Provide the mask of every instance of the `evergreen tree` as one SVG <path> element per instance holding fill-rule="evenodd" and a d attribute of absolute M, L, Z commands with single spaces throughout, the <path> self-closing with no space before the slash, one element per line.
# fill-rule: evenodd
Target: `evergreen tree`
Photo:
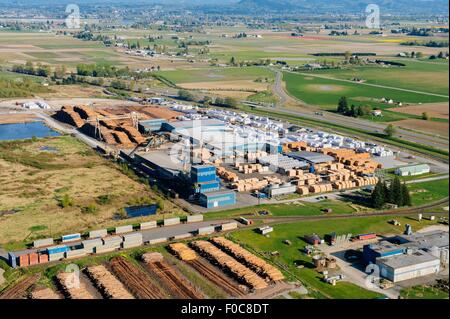
<path fill-rule="evenodd" d="M 403 200 L 402 185 L 398 176 L 396 176 L 392 182 L 390 186 L 390 194 L 393 204 L 400 206 L 398 207 L 403 206 Z"/>
<path fill-rule="evenodd" d="M 393 201 L 391 197 L 390 190 L 385 180 L 383 183 L 383 192 L 385 200 L 385 203 L 392 203 Z"/>
<path fill-rule="evenodd" d="M 347 99 L 346 97 L 342 97 L 339 99 L 337 111 L 340 113 L 344 114 L 348 112 L 349 110 Z"/>
<path fill-rule="evenodd" d="M 403 201 L 402 206 L 412 206 L 411 198 L 409 190 L 405 182 L 404 184 L 403 182 L 402 187 L 402 199 Z"/>
<path fill-rule="evenodd" d="M 380 180 L 376 185 L 371 195 L 371 199 L 372 205 L 374 208 L 380 209 L 384 206 L 385 202 L 385 197 L 383 184 Z"/>

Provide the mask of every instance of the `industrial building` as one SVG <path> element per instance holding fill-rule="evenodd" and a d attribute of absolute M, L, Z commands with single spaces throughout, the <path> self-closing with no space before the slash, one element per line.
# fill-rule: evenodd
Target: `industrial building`
<path fill-rule="evenodd" d="M 430 166 L 427 164 L 419 164 L 415 165 L 408 166 L 402 167 L 400 167 L 395 170 L 395 174 L 399 176 L 413 176 L 425 174 L 430 173 Z"/>
<path fill-rule="evenodd" d="M 442 231 L 434 231 L 430 232 L 396 236 L 380 242 L 376 244 L 367 245 L 363 247 L 363 259 L 368 264 L 372 263 L 379 266 L 381 276 L 393 282 L 397 282 L 437 273 L 439 272 L 442 266 L 447 266 L 449 262 L 449 233 Z"/>
<path fill-rule="evenodd" d="M 201 205 L 207 208 L 216 208 L 225 206 L 234 205 L 236 204 L 236 193 L 233 191 L 217 191 L 219 192 L 204 193 L 200 194 L 200 199 L 199 201 Z"/>
<path fill-rule="evenodd" d="M 332 156 L 326 155 L 322 153 L 305 151 L 300 151 L 298 152 L 292 152 L 287 154 L 289 157 L 312 164 L 316 164 L 329 163 L 334 161 L 335 160 Z"/>

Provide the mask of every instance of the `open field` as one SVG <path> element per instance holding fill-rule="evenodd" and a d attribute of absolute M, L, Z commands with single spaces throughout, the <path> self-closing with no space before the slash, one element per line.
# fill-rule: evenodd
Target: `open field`
<path fill-rule="evenodd" d="M 389 110 L 392 110 L 398 113 L 402 113 L 414 115 L 421 116 L 423 112 L 427 112 L 431 118 L 449 119 L 449 102 L 443 102 L 441 103 L 433 103 L 407 106 L 403 107 L 399 107 Z"/>
<path fill-rule="evenodd" d="M 390 104 L 383 104 L 380 100 L 384 97 L 388 97 L 398 102 L 415 104 L 422 103 L 445 102 L 449 100 L 446 98 L 417 93 L 408 92 L 385 88 L 375 87 L 359 84 L 309 76 L 306 74 L 285 73 L 283 78 L 286 83 L 286 87 L 289 93 L 295 97 L 309 104 L 319 106 L 325 108 L 330 108 L 334 110 L 340 97 L 346 96 L 350 103 L 357 105 L 366 105 L 383 109 L 390 107 Z"/>
<path fill-rule="evenodd" d="M 218 81 L 206 82 L 199 82 L 179 83 L 179 87 L 180 86 L 187 89 L 191 89 L 220 90 L 228 90 L 253 91 L 263 91 L 267 90 L 268 83 L 261 83 L 250 80 L 235 80 L 233 81 L 224 81 L 216 82 Z"/>
<path fill-rule="evenodd" d="M 441 180 L 419 183 L 415 183 L 408 186 L 410 190 L 413 205 L 420 205 L 431 202 L 448 197 L 449 195 L 449 179 L 441 179 Z"/>
<path fill-rule="evenodd" d="M 0 124 L 5 124 L 24 123 L 29 122 L 36 121 L 39 119 L 38 118 L 32 114 L 26 114 L 14 113 L 12 114 L 0 114 Z"/>
<path fill-rule="evenodd" d="M 394 122 L 393 124 L 400 127 L 417 131 L 427 132 L 440 135 L 440 136 L 444 136 L 449 137 L 449 122 L 444 122 L 428 121 L 417 119 L 406 119 Z"/>
<path fill-rule="evenodd" d="M 103 159 L 81 142 L 69 136 L 62 137 L 0 143 L 0 182 L 3 186 L 0 191 L 0 211 L 10 212 L 0 218 L 0 243 L 5 244 L 32 240 L 36 238 L 51 236 L 55 237 L 64 233 L 77 232 L 94 228 L 117 225 L 121 222 L 117 217 L 118 209 L 143 199 L 154 202 L 158 198 L 146 186 L 123 174 L 115 164 Z M 98 196 L 108 196 L 108 203 L 98 203 Z M 168 202 L 166 208 L 172 213 L 177 213 L 177 209 Z M 66 196 L 66 205 L 61 202 Z"/>
<path fill-rule="evenodd" d="M 412 59 L 401 59 L 403 60 L 388 59 L 391 61 L 399 62 L 406 65 L 405 67 L 389 66 L 385 67 L 377 66 L 361 66 L 349 67 L 344 69 L 334 70 L 325 70 L 311 71 L 311 74 L 324 75 L 338 79 L 352 80 L 354 78 L 362 79 L 371 84 L 376 84 L 425 92 L 448 95 L 449 78 L 449 69 L 448 64 L 445 66 L 417 61 Z"/>
<path fill-rule="evenodd" d="M 304 283 L 311 295 L 317 298 L 329 298 L 338 299 L 345 298 L 354 299 L 375 298 L 381 295 L 364 289 L 351 283 L 345 282 L 339 282 L 334 287 L 321 281 L 321 276 L 314 269 L 311 257 L 309 257 L 300 251 L 307 245 L 303 240 L 302 236 L 315 233 L 322 237 L 326 234 L 333 232 L 340 234 L 345 234 L 349 233 L 356 234 L 374 232 L 381 234 L 398 234 L 403 231 L 403 227 L 394 226 L 388 223 L 391 217 L 368 217 L 364 218 L 341 220 L 343 219 L 324 222 L 301 222 L 289 224 L 274 225 L 274 232 L 270 234 L 270 238 L 261 235 L 252 230 L 245 230 L 236 232 L 232 234 L 232 238 L 242 244 L 247 248 L 253 249 L 261 253 L 277 251 L 280 253 L 280 257 L 271 257 L 273 261 L 284 265 Z M 426 220 L 419 223 L 414 218 L 404 217 L 398 217 L 397 219 L 402 224 L 410 224 L 415 230 L 437 223 Z M 295 266 L 293 262 L 305 266 L 301 270 Z M 284 239 L 293 242 L 290 246 L 283 243 Z"/>
<path fill-rule="evenodd" d="M 448 299 L 449 297 L 448 293 L 446 292 L 430 286 L 412 286 L 414 287 L 403 289 L 401 292 L 401 297 L 405 299 Z"/>

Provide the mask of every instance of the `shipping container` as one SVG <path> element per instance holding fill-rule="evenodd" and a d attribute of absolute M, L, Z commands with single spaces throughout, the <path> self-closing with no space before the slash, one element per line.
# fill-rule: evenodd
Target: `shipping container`
<path fill-rule="evenodd" d="M 107 229 L 100 229 L 102 230 L 98 230 L 90 231 L 89 234 L 89 238 L 91 239 L 96 238 L 100 238 L 108 236 Z"/>
<path fill-rule="evenodd" d="M 196 222 L 200 222 L 204 220 L 204 216 L 202 214 L 199 214 L 195 215 L 191 215 L 187 217 L 187 222 L 189 223 Z"/>
<path fill-rule="evenodd" d="M 194 236 L 190 233 L 185 233 L 187 234 L 182 234 L 174 236 L 173 239 L 176 240 L 186 239 Z"/>
<path fill-rule="evenodd" d="M 68 242 L 81 240 L 81 235 L 80 233 L 77 233 L 73 234 L 65 235 L 61 237 L 61 241 L 64 243 Z"/>
<path fill-rule="evenodd" d="M 237 222 L 229 222 L 231 223 L 226 223 L 221 225 L 221 231 L 226 231 L 233 230 L 238 228 L 238 226 Z"/>
<path fill-rule="evenodd" d="M 99 246 L 103 245 L 103 244 L 102 240 L 98 238 L 99 239 L 93 239 L 85 240 L 82 242 L 82 246 L 87 252 L 89 249 L 89 252 L 94 252 L 94 248 Z"/>
<path fill-rule="evenodd" d="M 211 234 L 215 232 L 215 228 L 214 226 L 210 226 L 208 227 L 203 227 L 198 229 L 198 235 L 207 235 Z"/>
<path fill-rule="evenodd" d="M 28 266 L 29 265 L 29 261 L 28 254 L 23 254 L 25 255 L 20 255 L 18 258 L 19 263 L 18 263 L 20 267 Z"/>
<path fill-rule="evenodd" d="M 120 244 L 119 243 L 119 247 L 113 246 L 103 246 L 95 247 L 94 252 L 94 253 L 98 254 L 102 253 L 113 252 L 120 248 Z"/>
<path fill-rule="evenodd" d="M 140 229 L 142 230 L 156 228 L 157 226 L 157 222 L 155 221 L 148 221 L 150 222 L 145 222 L 140 224 Z"/>
<path fill-rule="evenodd" d="M 142 233 L 136 232 L 138 233 L 128 234 L 123 236 L 123 242 L 133 242 L 137 241 L 142 242 L 143 238 L 143 237 Z"/>
<path fill-rule="evenodd" d="M 13 268 L 17 268 L 17 257 L 14 252 L 10 252 L 8 253 L 9 265 Z"/>
<path fill-rule="evenodd" d="M 117 234 L 121 234 L 131 232 L 133 231 L 133 226 L 131 225 L 128 225 L 124 226 L 120 226 L 115 228 L 115 233 Z"/>
<path fill-rule="evenodd" d="M 106 237 L 102 239 L 103 243 L 103 245 L 114 245 L 122 243 L 123 240 L 122 237 L 118 236 L 109 236 L 111 237 Z"/>
<path fill-rule="evenodd" d="M 180 222 L 181 222 L 179 217 L 175 217 L 177 218 L 164 219 L 164 226 L 168 226 L 180 224 Z"/>
<path fill-rule="evenodd" d="M 47 238 L 45 239 L 35 240 L 33 243 L 33 247 L 36 248 L 40 248 L 48 246 L 50 246 L 54 245 L 54 241 L 53 238 Z"/>
<path fill-rule="evenodd" d="M 143 244 L 142 240 L 141 242 L 123 242 L 121 247 L 124 249 L 126 249 L 138 247 L 143 245 Z"/>
<path fill-rule="evenodd" d="M 47 254 L 50 255 L 55 254 L 64 253 L 70 249 L 65 245 L 60 245 L 58 246 L 48 247 L 46 250 Z"/>
<path fill-rule="evenodd" d="M 77 258 L 82 257 L 87 255 L 87 252 L 83 249 L 77 249 L 75 250 L 71 250 L 66 252 L 65 254 L 65 258 L 68 259 Z"/>
<path fill-rule="evenodd" d="M 30 266 L 39 264 L 39 255 L 36 253 L 31 253 L 28 255 L 29 259 L 29 264 Z"/>
<path fill-rule="evenodd" d="M 49 255 L 44 253 L 45 254 L 39 254 L 39 263 L 41 264 L 50 262 L 49 261 Z"/>
<path fill-rule="evenodd" d="M 54 261 L 58 261 L 64 259 L 65 255 L 65 252 L 61 252 L 57 253 L 49 254 L 49 260 L 50 262 Z"/>

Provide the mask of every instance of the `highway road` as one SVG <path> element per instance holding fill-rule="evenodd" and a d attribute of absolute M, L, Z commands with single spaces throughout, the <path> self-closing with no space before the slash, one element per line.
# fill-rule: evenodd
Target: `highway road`
<path fill-rule="evenodd" d="M 275 109 L 269 108 L 273 111 L 287 114 L 300 116 L 309 119 L 317 120 L 325 122 L 347 126 L 347 127 L 367 131 L 373 133 L 382 133 L 388 124 L 372 122 L 367 120 L 349 117 L 329 112 L 323 112 L 323 117 L 314 113 L 319 110 L 316 107 L 308 105 L 305 102 L 291 96 L 285 90 L 282 79 L 283 75 L 282 71 L 272 68 L 270 69 L 276 73 L 275 82 L 273 86 L 274 92 L 280 99 L 280 102 Z M 397 136 L 405 140 L 430 146 L 445 150 L 449 150 L 449 140 L 442 137 L 428 135 L 399 128 L 397 128 Z M 289 100 L 292 104 L 299 105 L 294 109 L 289 109 L 284 106 Z M 268 107 L 261 106 L 261 108 L 266 108 Z M 385 87 L 391 89 L 391 87 Z"/>

